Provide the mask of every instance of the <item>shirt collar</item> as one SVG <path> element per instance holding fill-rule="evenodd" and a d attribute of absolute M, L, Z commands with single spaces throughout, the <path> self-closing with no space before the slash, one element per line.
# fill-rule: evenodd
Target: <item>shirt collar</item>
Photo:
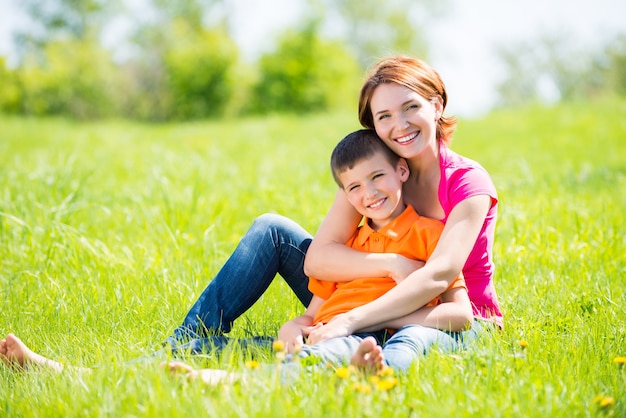
<path fill-rule="evenodd" d="M 372 234 L 380 234 L 394 241 L 400 240 L 405 234 L 409 232 L 412 226 L 419 217 L 411 205 L 407 205 L 406 209 L 395 219 L 384 227 L 377 231 L 375 231 L 370 227 L 368 218 L 365 218 L 363 225 L 359 229 L 357 239 L 357 243 L 362 247 Z"/>

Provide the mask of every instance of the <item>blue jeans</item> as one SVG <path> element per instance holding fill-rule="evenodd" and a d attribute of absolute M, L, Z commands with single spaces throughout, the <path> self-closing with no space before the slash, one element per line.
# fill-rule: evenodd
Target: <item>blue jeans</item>
<path fill-rule="evenodd" d="M 303 267 L 305 254 L 313 237 L 297 224 L 289 219 L 275 214 L 265 214 L 258 217 L 242 239 L 231 256 L 190 309 L 182 323 L 165 342 L 175 346 L 190 340 L 206 338 L 229 332 L 234 321 L 254 304 L 267 289 L 276 275 L 280 274 L 304 306 L 308 306 L 312 296 L 308 288 L 308 277 L 304 274 Z"/>
<path fill-rule="evenodd" d="M 321 364 L 331 363 L 335 365 L 348 364 L 350 359 L 366 336 L 373 336 L 382 348 L 386 364 L 399 372 L 408 370 L 413 362 L 427 354 L 434 346 L 444 352 L 453 352 L 465 348 L 481 334 L 485 329 L 482 321 L 474 321 L 472 329 L 462 332 L 446 332 L 418 325 L 408 325 L 399 329 L 390 337 L 384 332 L 356 334 L 345 337 L 334 338 L 309 346 L 305 345 L 298 356 L 302 358 L 313 356 L 321 360 Z"/>
<path fill-rule="evenodd" d="M 279 215 L 265 214 L 258 217 L 242 239 L 233 253 L 188 312 L 183 322 L 165 341 L 176 351 L 181 350 L 193 353 L 208 352 L 223 349 L 231 340 L 222 335 L 229 332 L 234 321 L 254 304 L 267 289 L 276 275 L 280 274 L 304 306 L 308 306 L 312 296 L 308 288 L 308 279 L 303 270 L 304 257 L 312 239 L 311 235 L 293 221 Z M 418 326 L 406 327 L 400 330 L 388 341 L 384 342 L 376 332 L 380 343 L 384 343 L 389 365 L 404 370 L 414 359 L 416 355 L 424 355 L 435 343 L 444 350 L 455 349 L 461 340 L 465 344 L 475 338 L 478 320 L 471 329 L 462 333 L 447 333 L 430 328 Z M 263 337 L 238 340 L 240 345 L 248 346 L 252 345 L 271 346 L 271 340 Z M 355 350 L 342 348 L 339 363 L 349 358 Z M 322 358 L 335 349 L 312 348 L 313 352 L 320 350 Z M 353 347 L 352 339 L 363 336 L 345 337 Z M 408 342 L 414 340 L 408 344 L 396 344 L 396 342 Z M 408 346 L 408 352 L 403 346 Z"/>

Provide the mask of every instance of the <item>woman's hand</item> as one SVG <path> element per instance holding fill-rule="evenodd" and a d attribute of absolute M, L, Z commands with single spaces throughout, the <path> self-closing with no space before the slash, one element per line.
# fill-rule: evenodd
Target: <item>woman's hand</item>
<path fill-rule="evenodd" d="M 308 336 L 307 344 L 312 345 L 332 338 L 343 337 L 353 334 L 355 330 L 352 326 L 352 322 L 348 314 L 341 314 L 336 316 L 330 321 L 324 325 L 320 324 L 303 329 L 304 334 Z"/>

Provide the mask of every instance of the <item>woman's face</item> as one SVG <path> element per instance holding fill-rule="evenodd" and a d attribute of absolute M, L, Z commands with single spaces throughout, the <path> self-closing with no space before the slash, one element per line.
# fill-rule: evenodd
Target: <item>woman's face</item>
<path fill-rule="evenodd" d="M 436 145 L 436 122 L 439 118 L 443 109 L 440 99 L 427 100 L 419 94 L 401 85 L 394 83 L 385 83 L 380 85 L 374 90 L 370 103 L 375 129 L 380 138 L 396 153 L 400 156 L 409 159 L 419 156 L 423 150 Z"/>

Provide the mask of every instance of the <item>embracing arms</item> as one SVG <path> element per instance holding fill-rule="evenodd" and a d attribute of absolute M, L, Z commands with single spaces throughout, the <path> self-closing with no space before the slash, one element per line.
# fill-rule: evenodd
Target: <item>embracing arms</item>
<path fill-rule="evenodd" d="M 345 244 L 353 234 L 362 217 L 348 201 L 343 191 L 339 189 L 330 210 L 321 225 L 307 252 L 304 267 L 305 273 L 310 277 L 322 277 L 326 280 L 339 282 L 352 280 L 356 277 L 390 277 L 399 282 L 411 273 L 425 264 L 421 261 L 412 260 L 397 254 L 389 253 L 366 253 L 349 248 Z"/>
<path fill-rule="evenodd" d="M 349 335 L 359 330 L 370 329 L 411 314 L 434 298 L 446 291 L 452 281 L 461 271 L 475 243 L 491 204 L 491 198 L 487 195 L 476 195 L 462 201 L 451 211 L 438 243 L 433 253 L 425 265 L 409 274 L 392 289 L 376 300 L 337 317 L 327 324 L 312 331 L 309 339 L 314 342 L 338 336 Z M 338 235 L 325 228 L 332 226 L 339 228 L 338 222 L 341 217 L 341 203 L 336 201 L 327 219 L 336 214 L 337 220 L 322 223 L 319 234 L 313 241 L 316 245 L 310 247 L 307 257 L 309 270 L 317 271 L 319 263 L 331 265 L 338 270 L 342 264 L 341 258 L 349 251 L 353 251 L 336 241 Z M 385 274 L 395 278 L 396 272 L 392 276 L 393 266 L 388 266 L 389 260 L 373 262 L 369 264 L 371 268 L 380 270 L 369 270 L 369 274 Z M 445 310 L 435 308 L 415 315 L 429 315 L 428 320 L 440 324 Z M 344 259 L 343 263 L 359 263 L 358 258 L 359 254 L 352 254 Z M 356 270 L 364 267 L 356 265 L 349 268 Z M 344 248 L 339 256 L 340 251 L 339 246 Z"/>

